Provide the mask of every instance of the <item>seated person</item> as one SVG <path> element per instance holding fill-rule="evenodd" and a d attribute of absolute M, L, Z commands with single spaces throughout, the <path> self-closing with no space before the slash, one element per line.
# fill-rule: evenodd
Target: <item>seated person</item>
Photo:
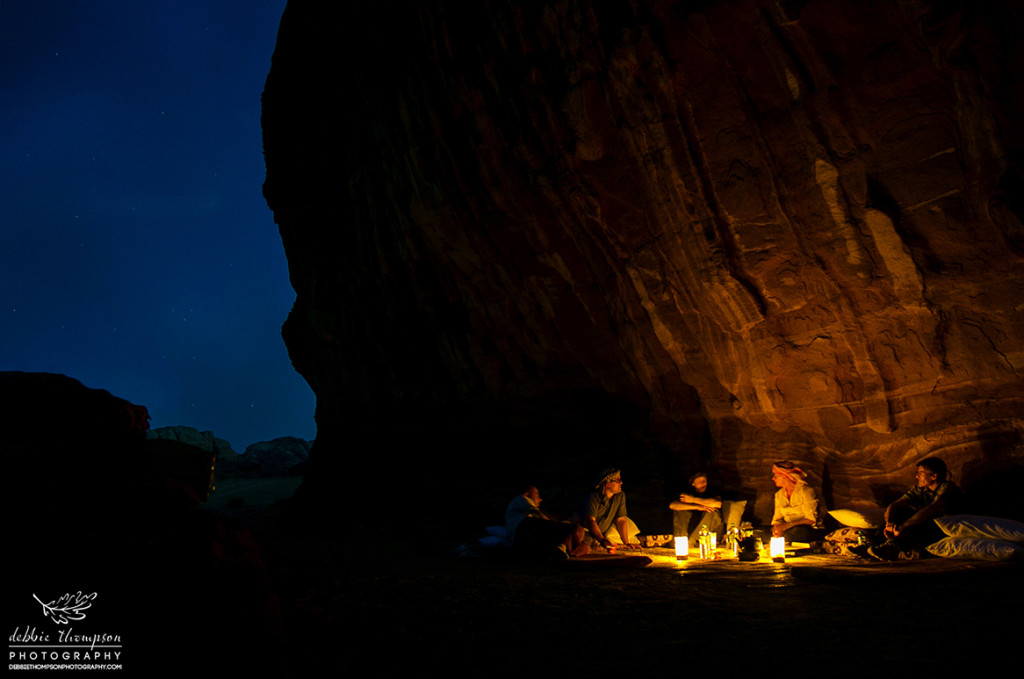
<path fill-rule="evenodd" d="M 818 519 L 818 500 L 814 491 L 805 481 L 808 475 L 791 461 L 783 460 L 772 465 L 772 480 L 779 489 L 774 496 L 774 510 L 771 528 L 773 537 L 784 536 L 787 542 L 805 542 L 809 543 L 819 540 L 823 537 L 823 531 L 815 529 Z"/>
<path fill-rule="evenodd" d="M 692 494 L 684 493 L 680 495 L 678 500 L 671 502 L 669 506 L 673 511 L 674 536 L 688 536 L 690 545 L 695 545 L 701 527 L 706 525 L 709 531 L 721 536 L 723 529 L 721 492 L 708 486 L 708 476 L 703 472 L 697 472 L 691 476 L 689 481 L 692 489 Z"/>
<path fill-rule="evenodd" d="M 885 525 L 884 534 L 888 539 L 885 543 L 869 548 L 867 553 L 878 559 L 887 561 L 919 558 L 921 550 L 945 536 L 934 522 L 935 517 L 961 512 L 962 494 L 957 485 L 948 479 L 948 471 L 944 461 L 936 457 L 928 457 L 917 463 L 914 486 L 886 508 L 884 515 Z"/>
<path fill-rule="evenodd" d="M 636 526 L 627 516 L 625 496 L 622 490 L 622 480 L 620 470 L 612 468 L 603 471 L 594 486 L 594 490 L 587 495 L 578 513 L 578 521 L 585 530 L 587 540 L 607 549 L 617 544 L 633 549 L 639 549 L 639 544 L 634 538 L 639 532 Z M 609 535 L 614 526 L 616 535 Z"/>
<path fill-rule="evenodd" d="M 511 500 L 506 509 L 505 516 L 505 528 L 513 548 L 525 554 L 538 556 L 551 555 L 556 548 L 571 556 L 582 556 L 590 551 L 588 545 L 583 542 L 584 532 L 582 527 L 573 523 L 557 521 L 546 515 L 540 508 L 542 499 L 536 486 L 529 485 L 522 494 Z"/>

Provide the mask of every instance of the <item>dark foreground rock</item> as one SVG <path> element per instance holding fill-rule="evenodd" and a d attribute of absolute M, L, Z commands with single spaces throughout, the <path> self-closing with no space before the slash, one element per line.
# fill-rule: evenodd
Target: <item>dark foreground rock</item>
<path fill-rule="evenodd" d="M 117 635 L 121 641 L 119 660 L 128 676 L 153 676 L 161 671 L 190 672 L 201 666 L 216 672 L 275 673 L 280 666 L 281 623 L 276 595 L 259 548 L 246 527 L 200 509 L 200 495 L 210 482 L 210 455 L 175 441 L 150 441 L 175 447 L 146 445 L 147 409 L 62 375 L 0 372 L 0 414 L 3 432 L 6 559 L 5 614 L 10 630 L 33 628 L 55 640 L 63 627 L 44 616 L 40 604 L 77 592 L 97 595 L 85 617 L 73 621 L 74 633 Z"/>

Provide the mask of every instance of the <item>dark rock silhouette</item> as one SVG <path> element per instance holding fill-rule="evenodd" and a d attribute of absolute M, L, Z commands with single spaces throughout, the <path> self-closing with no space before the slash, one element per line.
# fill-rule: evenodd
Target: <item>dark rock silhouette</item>
<path fill-rule="evenodd" d="M 16 625 L 45 624 L 32 595 L 41 595 L 43 602 L 74 591 L 97 595 L 87 618 L 74 624 L 78 633 L 119 634 L 124 641 L 122 662 L 131 675 L 152 675 L 157 668 L 183 670 L 201 666 L 221 671 L 244 669 L 275 674 L 280 665 L 279 647 L 281 634 L 278 602 L 258 547 L 246 528 L 200 509 L 201 494 L 209 487 L 211 454 L 173 440 L 146 441 L 148 410 L 62 375 L 3 371 L 0 375 L 0 413 L 4 442 L 5 535 L 8 546 L 8 611 Z M 233 649 L 228 658 L 220 651 L 225 647 Z"/>

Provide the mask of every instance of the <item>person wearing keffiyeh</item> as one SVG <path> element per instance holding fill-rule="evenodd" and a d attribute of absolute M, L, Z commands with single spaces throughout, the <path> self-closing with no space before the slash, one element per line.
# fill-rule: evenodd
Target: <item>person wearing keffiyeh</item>
<path fill-rule="evenodd" d="M 594 485 L 594 490 L 587 495 L 578 514 L 579 523 L 586 529 L 588 540 L 606 549 L 618 544 L 630 549 L 639 548 L 639 544 L 631 540 L 639 531 L 626 514 L 625 496 L 622 491 L 622 482 L 621 471 L 615 467 L 602 471 Z M 618 543 L 608 533 L 612 527 L 616 528 Z"/>
<path fill-rule="evenodd" d="M 814 491 L 806 482 L 807 474 L 788 459 L 772 464 L 772 480 L 779 489 L 775 495 L 775 503 L 772 521 L 772 535 L 776 537 L 783 536 L 789 541 L 810 542 L 820 538 L 814 528 L 818 522 L 818 500 Z"/>

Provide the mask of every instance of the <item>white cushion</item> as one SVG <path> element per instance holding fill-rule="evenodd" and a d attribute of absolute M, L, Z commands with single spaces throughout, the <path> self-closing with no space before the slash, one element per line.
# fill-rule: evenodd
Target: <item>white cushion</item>
<path fill-rule="evenodd" d="M 723 501 L 723 523 L 726 528 L 731 524 L 739 525 L 747 504 L 747 500 L 733 500 L 729 501 Z"/>
<path fill-rule="evenodd" d="M 883 515 L 881 510 L 862 512 L 846 509 L 829 510 L 829 514 L 843 526 L 866 529 L 877 528 L 881 526 L 883 522 Z"/>
<path fill-rule="evenodd" d="M 975 559 L 998 561 L 1024 560 L 1024 545 L 1008 541 L 969 537 L 947 537 L 927 547 L 927 551 L 935 556 L 952 558 Z"/>
<path fill-rule="evenodd" d="M 953 515 L 935 518 L 935 522 L 946 535 L 953 537 L 968 537 L 985 538 L 1020 543 L 1024 543 L 1024 523 L 1012 520 L 995 517 L 968 515 Z"/>

